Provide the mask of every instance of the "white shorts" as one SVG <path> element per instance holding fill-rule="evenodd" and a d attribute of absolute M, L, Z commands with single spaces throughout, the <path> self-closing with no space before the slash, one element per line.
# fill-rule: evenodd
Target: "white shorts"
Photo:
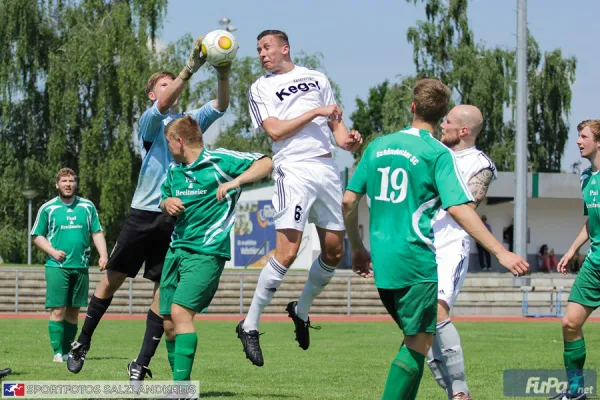
<path fill-rule="evenodd" d="M 300 161 L 283 163 L 274 169 L 273 176 L 275 183 L 275 190 L 272 201 L 276 211 L 275 218 L 275 229 L 291 229 L 303 231 L 307 222 L 312 223 L 319 227 L 330 230 L 341 231 L 345 230 L 341 206 L 343 194 L 343 189 L 338 170 L 332 158 L 322 157 L 318 157 Z"/>
<path fill-rule="evenodd" d="M 438 300 L 442 300 L 447 303 L 450 308 L 452 308 L 458 296 L 467 274 L 469 264 L 470 242 L 468 238 L 465 238 L 460 245 L 452 246 L 447 246 L 440 252 L 436 252 L 436 259 L 438 267 Z"/>

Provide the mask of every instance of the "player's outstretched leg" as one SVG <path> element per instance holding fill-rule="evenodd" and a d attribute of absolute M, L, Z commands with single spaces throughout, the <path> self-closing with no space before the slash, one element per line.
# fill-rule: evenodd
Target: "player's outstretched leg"
<path fill-rule="evenodd" d="M 309 315 L 309 311 L 317 296 L 321 294 L 334 276 L 336 267 L 339 265 L 343 256 L 343 247 L 344 231 L 335 231 L 317 227 L 322 254 L 316 258 L 310 268 L 308 278 L 300 297 L 297 302 L 289 303 L 286 309 L 289 316 L 294 322 L 296 339 L 303 350 L 307 350 L 310 344 L 309 329 L 313 328 L 318 330 L 321 327 L 313 327 L 310 322 Z"/>
<path fill-rule="evenodd" d="M 250 308 L 246 317 L 236 328 L 236 332 L 238 337 L 242 343 L 246 356 L 254 365 L 259 366 L 265 365 L 259 342 L 259 335 L 258 326 L 260 318 L 265 308 L 271 301 L 275 293 L 281 285 L 287 270 L 275 257 L 272 257 L 261 271 Z"/>
<path fill-rule="evenodd" d="M 67 367 L 70 372 L 75 373 L 79 373 L 83 367 L 86 355 L 90 348 L 92 335 L 106 311 L 111 304 L 114 292 L 121 286 L 127 276 L 126 274 L 114 271 L 108 270 L 98 286 L 89 303 L 86 313 L 86 318 L 80 334 L 77 340 L 73 342 L 67 360 Z"/>

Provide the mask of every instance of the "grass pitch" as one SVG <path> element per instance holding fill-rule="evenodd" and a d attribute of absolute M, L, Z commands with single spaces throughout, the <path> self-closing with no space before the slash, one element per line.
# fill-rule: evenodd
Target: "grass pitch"
<path fill-rule="evenodd" d="M 359 323 L 323 322 L 321 331 L 311 331 L 311 348 L 307 351 L 301 351 L 294 339 L 292 322 L 265 322 L 261 324 L 261 343 L 266 365 L 261 368 L 254 367 L 244 356 L 241 345 L 234 332 L 236 322 L 196 321 L 199 340 L 192 378 L 200 381 L 202 399 L 311 399 L 380 399 L 390 363 L 397 352 L 402 339 L 401 333 L 393 323 Z M 10 367 L 14 371 L 9 380 L 127 380 L 126 364 L 137 356 L 145 327 L 144 321 L 125 321 L 103 320 L 97 330 L 83 370 L 77 376 L 67 372 L 66 363 L 53 363 L 47 330 L 47 321 L 39 319 L 0 319 L 0 368 Z M 558 322 L 463 322 L 455 323 L 462 338 L 467 370 L 467 382 L 475 400 L 503 398 L 503 370 L 508 369 L 563 369 L 561 328 Z M 588 323 L 585 328 L 587 351 L 586 368 L 598 370 L 600 366 L 600 323 Z M 167 380 L 171 378 L 163 340 L 150 366 L 155 380 Z M 418 399 L 445 399 L 443 392 L 437 385 L 427 367 L 418 394 Z"/>

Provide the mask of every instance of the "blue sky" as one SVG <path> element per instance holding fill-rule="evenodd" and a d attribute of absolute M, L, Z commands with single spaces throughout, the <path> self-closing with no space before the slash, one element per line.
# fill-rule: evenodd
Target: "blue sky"
<path fill-rule="evenodd" d="M 327 75 L 341 86 L 345 122 L 351 126 L 350 115 L 354 111 L 356 97 L 366 98 L 369 88 L 387 79 L 398 81 L 399 77 L 413 74 L 412 47 L 406 40 L 406 30 L 425 17 L 423 6 L 410 4 L 402 0 L 373 0 L 369 1 L 347 0 L 303 0 L 294 2 L 265 0 L 255 2 L 238 0 L 202 2 L 197 0 L 171 0 L 160 38 L 162 42 L 172 42 L 188 32 L 195 36 L 220 27 L 218 21 L 225 16 L 231 19 L 231 24 L 238 28 L 235 34 L 240 46 L 238 56 L 256 56 L 256 35 L 264 29 L 281 29 L 289 35 L 292 52 L 323 53 Z M 575 6 L 560 0 L 528 0 L 528 27 L 544 52 L 560 48 L 565 56 L 576 56 L 578 61 L 569 121 L 570 133 L 562 164 L 564 170 L 570 171 L 570 165 L 579 158 L 576 126 L 581 120 L 597 118 L 595 93 L 600 93 L 600 81 L 597 75 L 599 57 L 595 53 L 600 30 L 596 17 L 600 11 L 600 0 L 578 0 Z M 516 44 L 516 0 L 471 0 L 469 6 L 469 18 L 476 40 L 491 47 L 498 45 L 513 49 Z M 350 166 L 353 158 L 341 149 L 336 156 L 340 168 Z M 207 133 L 207 140 L 215 134 L 214 130 Z"/>

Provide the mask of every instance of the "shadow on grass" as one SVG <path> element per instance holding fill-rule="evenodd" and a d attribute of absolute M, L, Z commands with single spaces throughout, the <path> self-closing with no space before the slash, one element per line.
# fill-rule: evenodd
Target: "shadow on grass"
<path fill-rule="evenodd" d="M 117 357 L 113 356 L 109 357 L 87 357 L 87 355 L 85 359 L 86 361 L 91 360 L 129 360 L 129 358 L 125 357 Z"/>

